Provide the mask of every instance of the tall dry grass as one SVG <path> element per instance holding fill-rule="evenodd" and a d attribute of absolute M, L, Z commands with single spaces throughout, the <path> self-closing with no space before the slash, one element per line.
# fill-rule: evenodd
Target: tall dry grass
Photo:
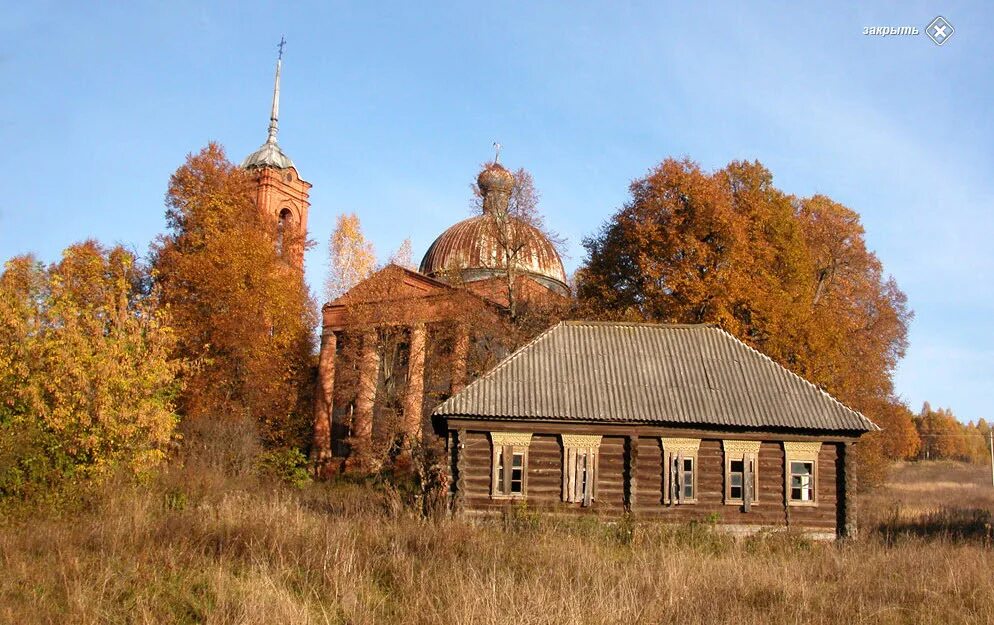
<path fill-rule="evenodd" d="M 890 482 L 861 498 L 864 511 L 861 515 L 862 523 L 874 534 L 888 540 L 898 536 L 915 535 L 919 536 L 976 539 L 987 545 L 994 541 L 994 490 L 989 466 L 949 461 L 899 463 L 892 468 Z"/>
<path fill-rule="evenodd" d="M 408 511 L 399 492 L 383 484 L 319 483 L 297 491 L 261 482 L 245 467 L 224 468 L 228 460 L 186 458 L 151 485 L 110 485 L 68 513 L 36 510 L 6 515 L 0 534 L 0 619 L 5 623 L 582 623 L 994 623 L 994 553 L 982 540 L 877 535 L 847 544 L 815 544 L 793 536 L 762 536 L 736 541 L 704 525 L 671 527 L 624 522 L 566 521 L 537 517 L 522 509 L 502 520 L 477 524 L 451 519 L 428 521 Z M 235 442 L 233 458 L 247 451 Z"/>

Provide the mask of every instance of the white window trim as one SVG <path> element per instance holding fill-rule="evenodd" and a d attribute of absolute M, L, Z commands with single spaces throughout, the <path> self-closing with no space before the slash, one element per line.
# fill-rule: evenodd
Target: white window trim
<path fill-rule="evenodd" d="M 792 442 L 786 441 L 783 443 L 785 458 L 784 468 L 785 472 L 785 498 L 789 506 L 796 507 L 817 507 L 819 500 L 818 492 L 819 482 L 819 455 L 822 442 Z M 812 499 L 807 501 L 793 500 L 791 496 L 791 462 L 812 462 Z"/>
<path fill-rule="evenodd" d="M 562 434 L 563 459 L 562 464 L 562 498 L 565 503 L 578 503 L 584 506 L 589 506 L 597 497 L 597 486 L 599 471 L 599 449 L 602 439 L 601 435 Z M 585 487 L 577 484 L 577 473 L 578 457 L 583 458 L 587 479 Z"/>
<path fill-rule="evenodd" d="M 491 499 L 523 499 L 527 496 L 528 476 L 528 452 L 532 436 L 531 433 L 497 432 L 490 432 L 492 447 L 491 478 Z M 505 493 L 499 492 L 498 479 L 498 462 L 499 458 L 507 447 L 511 448 L 511 453 L 522 453 L 522 493 Z M 504 467 L 508 472 L 512 467 Z"/>
<path fill-rule="evenodd" d="M 701 439 L 677 438 L 661 438 L 662 452 L 663 484 L 663 503 L 667 505 L 694 504 L 698 502 L 698 476 L 699 470 L 698 455 Z M 683 465 L 682 460 L 692 459 L 693 498 L 686 498 L 684 494 L 683 471 Z M 679 471 L 674 481 L 672 471 L 674 459 L 678 462 Z M 674 498 L 673 494 L 674 486 L 678 495 Z"/>
<path fill-rule="evenodd" d="M 746 506 L 745 496 L 737 498 L 731 498 L 731 461 L 743 461 L 745 467 L 746 462 L 751 461 L 752 487 L 751 495 L 748 506 L 759 504 L 759 452 L 762 441 L 722 440 L 724 455 L 724 479 L 723 500 L 726 505 Z"/>

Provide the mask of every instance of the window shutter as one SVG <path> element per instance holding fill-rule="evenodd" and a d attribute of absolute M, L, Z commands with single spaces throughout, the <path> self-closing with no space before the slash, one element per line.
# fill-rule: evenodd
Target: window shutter
<path fill-rule="evenodd" d="M 669 468 L 669 483 L 668 487 L 669 495 L 669 503 L 674 506 L 678 501 L 679 477 L 679 469 L 677 457 L 672 452 L 669 456 L 668 466 Z"/>
<path fill-rule="evenodd" d="M 513 471 L 512 464 L 513 466 L 513 447 L 509 445 L 502 447 L 504 472 L 503 479 L 503 488 L 502 492 L 508 496 L 511 492 L 511 479 Z"/>
<path fill-rule="evenodd" d="M 562 497 L 565 502 L 572 502 L 572 491 L 575 474 L 575 462 L 574 457 L 575 453 L 575 449 L 571 448 L 564 448 L 563 453 L 563 488 Z"/>
<path fill-rule="evenodd" d="M 576 478 L 573 484 L 573 497 L 572 501 L 577 502 L 583 501 L 583 471 L 587 458 L 585 454 L 579 453 L 576 456 L 576 462 L 573 463 L 573 469 L 576 474 Z"/>
<path fill-rule="evenodd" d="M 498 470 L 500 459 L 498 456 L 502 453 L 502 448 L 496 447 L 495 445 L 492 455 L 492 465 L 491 488 L 491 497 L 495 497 L 499 495 L 503 484 L 498 484 L 499 470 Z"/>
<path fill-rule="evenodd" d="M 588 507 L 591 503 L 592 497 L 592 491 L 594 479 L 593 470 L 593 451 L 588 449 L 584 456 L 584 470 L 586 477 L 584 481 L 583 505 Z"/>
<path fill-rule="evenodd" d="M 598 496 L 597 487 L 599 475 L 599 449 L 594 447 L 591 451 L 593 460 L 593 469 L 591 483 L 591 500 L 596 501 Z"/>
<path fill-rule="evenodd" d="M 754 454 L 746 453 L 743 458 L 743 505 L 745 513 L 750 511 L 753 494 L 754 479 L 753 474 L 754 469 L 753 464 Z"/>

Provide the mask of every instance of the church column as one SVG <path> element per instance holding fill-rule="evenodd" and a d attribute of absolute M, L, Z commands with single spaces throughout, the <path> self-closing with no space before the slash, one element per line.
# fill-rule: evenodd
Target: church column
<path fill-rule="evenodd" d="M 467 362 L 469 346 L 469 327 L 464 323 L 458 323 L 456 331 L 456 335 L 454 347 L 452 373 L 451 391 L 454 394 L 466 386 L 467 367 Z"/>
<path fill-rule="evenodd" d="M 317 386 L 315 395 L 313 432 L 314 438 L 314 449 L 313 458 L 320 473 L 323 465 L 331 458 L 331 425 L 335 369 L 335 360 L 337 345 L 337 337 L 334 331 L 329 330 L 322 333 L 317 379 Z"/>
<path fill-rule="evenodd" d="M 374 329 L 363 332 L 359 368 L 359 377 L 355 410 L 352 427 L 352 454 L 369 455 L 371 445 L 373 421 L 373 411 L 377 387 L 380 359 L 377 336 L 377 331 Z M 361 463 L 365 458 L 358 459 Z"/>
<path fill-rule="evenodd" d="M 426 354 L 426 328 L 424 323 L 417 323 L 410 328 L 408 367 L 408 378 L 405 390 L 403 409 L 404 417 L 404 434 L 408 445 L 419 439 L 421 434 L 421 423 L 423 415 L 424 393 L 424 377 Z"/>

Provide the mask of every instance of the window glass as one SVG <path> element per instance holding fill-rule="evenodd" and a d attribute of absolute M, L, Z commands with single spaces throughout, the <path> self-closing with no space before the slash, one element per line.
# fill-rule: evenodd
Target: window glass
<path fill-rule="evenodd" d="M 515 452 L 512 457 L 511 486 L 511 494 L 521 494 L 523 491 L 523 461 L 524 457 L 523 453 Z"/>
<path fill-rule="evenodd" d="M 693 462 L 693 458 L 685 458 L 684 461 L 683 471 L 684 497 L 690 499 L 694 499 L 694 485 Z"/>
<path fill-rule="evenodd" d="M 729 478 L 730 482 L 729 495 L 731 499 L 743 499 L 743 478 L 744 464 L 743 460 L 730 460 Z"/>
<path fill-rule="evenodd" d="M 813 501 L 813 463 L 804 461 L 793 461 L 790 463 L 791 477 L 791 500 L 796 501 Z"/>

